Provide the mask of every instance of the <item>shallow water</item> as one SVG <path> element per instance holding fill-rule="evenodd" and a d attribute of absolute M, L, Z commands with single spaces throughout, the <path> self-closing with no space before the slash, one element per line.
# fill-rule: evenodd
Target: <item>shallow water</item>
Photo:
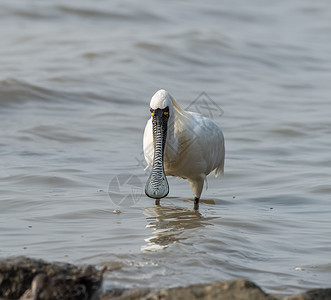
<path fill-rule="evenodd" d="M 106 265 L 112 270 L 106 274 L 105 287 L 168 287 L 244 277 L 253 280 L 268 292 L 290 294 L 311 288 L 330 287 L 331 271 L 331 208 L 331 158 L 330 83 L 331 75 L 330 4 L 326 1 L 280 1 L 269 3 L 257 0 L 248 3 L 244 1 L 196 3 L 182 1 L 164 3 L 123 1 L 111 4 L 107 1 L 90 2 L 86 1 L 39 1 L 27 2 L 20 0 L 0 4 L 0 66 L 0 153 L 1 157 L 0 202 L 0 256 L 25 255 L 49 260 Z M 142 133 L 149 114 L 149 98 L 160 88 L 166 88 L 183 107 L 204 113 L 222 126 L 226 142 L 225 176 L 221 178 L 208 177 L 208 189 L 204 190 L 199 212 L 194 211 L 190 187 L 186 181 L 169 178 L 170 194 L 158 207 L 141 192 L 148 175 L 142 153 Z"/>

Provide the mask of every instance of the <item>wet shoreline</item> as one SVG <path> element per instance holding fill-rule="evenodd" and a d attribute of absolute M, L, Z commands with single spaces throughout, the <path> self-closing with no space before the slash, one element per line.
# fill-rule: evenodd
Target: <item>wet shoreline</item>
<path fill-rule="evenodd" d="M 316 289 L 307 291 L 306 293 L 288 296 L 274 295 L 265 293 L 259 286 L 248 280 L 240 279 L 221 282 L 215 282 L 208 284 L 196 284 L 183 287 L 178 287 L 166 289 L 158 289 L 148 288 L 124 289 L 118 288 L 104 291 L 102 288 L 103 274 L 108 271 L 106 267 L 102 269 L 92 265 L 84 266 L 78 266 L 66 263 L 49 263 L 41 260 L 22 257 L 12 257 L 0 260 L 0 300 L 10 299 L 33 300 L 53 300 L 60 299 L 77 300 L 84 299 L 103 300 L 114 299 L 123 300 L 146 299 L 192 299 L 218 299 L 222 300 L 231 299 L 264 300 L 319 300 L 331 299 L 331 288 L 327 289 Z"/>

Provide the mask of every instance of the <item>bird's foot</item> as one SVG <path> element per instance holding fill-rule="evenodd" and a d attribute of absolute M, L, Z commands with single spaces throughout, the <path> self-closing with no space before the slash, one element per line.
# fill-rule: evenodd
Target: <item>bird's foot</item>
<path fill-rule="evenodd" d="M 160 199 L 155 199 L 155 205 L 159 206 L 160 204 Z"/>
<path fill-rule="evenodd" d="M 200 198 L 196 197 L 194 199 L 194 209 L 197 210 L 199 209 L 199 199 Z"/>

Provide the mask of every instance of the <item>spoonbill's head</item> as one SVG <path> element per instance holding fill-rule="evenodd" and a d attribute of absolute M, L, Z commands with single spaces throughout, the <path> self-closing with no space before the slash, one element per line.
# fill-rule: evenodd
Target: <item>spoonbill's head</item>
<path fill-rule="evenodd" d="M 150 105 L 150 112 L 152 117 L 153 133 L 153 139 L 154 155 L 152 171 L 150 176 L 146 184 L 145 191 L 146 195 L 151 198 L 160 199 L 167 196 L 169 189 L 168 183 L 164 171 L 163 163 L 165 144 L 166 144 L 168 124 L 170 118 L 172 118 L 174 112 L 170 94 L 164 90 L 160 90 L 155 93 L 151 100 Z"/>

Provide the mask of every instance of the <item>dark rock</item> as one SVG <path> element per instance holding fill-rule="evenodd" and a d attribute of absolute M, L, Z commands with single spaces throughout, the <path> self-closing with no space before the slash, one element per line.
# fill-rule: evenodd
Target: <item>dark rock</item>
<path fill-rule="evenodd" d="M 331 300 L 331 289 L 314 289 L 302 294 L 294 295 L 286 298 L 283 300 Z"/>
<path fill-rule="evenodd" d="M 116 289 L 114 290 L 107 291 L 103 293 L 102 292 L 101 299 L 99 300 L 105 300 L 112 299 L 121 300 L 123 299 L 128 300 L 145 299 L 145 296 L 149 294 L 150 293 L 150 289 L 133 289 L 129 290 L 121 289 Z"/>
<path fill-rule="evenodd" d="M 221 282 L 217 282 L 210 284 L 198 284 L 185 287 L 179 287 L 167 289 L 151 290 L 146 289 L 140 290 L 122 290 L 119 292 L 112 294 L 111 291 L 103 294 L 101 298 L 103 300 L 113 299 L 120 300 L 133 300 L 137 299 L 152 300 L 169 300 L 182 299 L 197 300 L 197 299 L 206 300 L 275 300 L 272 296 L 265 294 L 258 286 L 251 282 L 246 280 L 232 280 L 234 281 Z"/>
<path fill-rule="evenodd" d="M 100 289 L 102 282 L 102 277 L 103 271 L 99 271 L 91 266 L 83 267 L 75 266 L 70 264 L 56 263 L 47 263 L 41 260 L 31 259 L 23 257 L 16 257 L 0 261 L 0 296 L 9 299 L 33 299 L 47 300 L 66 299 L 70 300 L 91 299 L 94 294 Z"/>

